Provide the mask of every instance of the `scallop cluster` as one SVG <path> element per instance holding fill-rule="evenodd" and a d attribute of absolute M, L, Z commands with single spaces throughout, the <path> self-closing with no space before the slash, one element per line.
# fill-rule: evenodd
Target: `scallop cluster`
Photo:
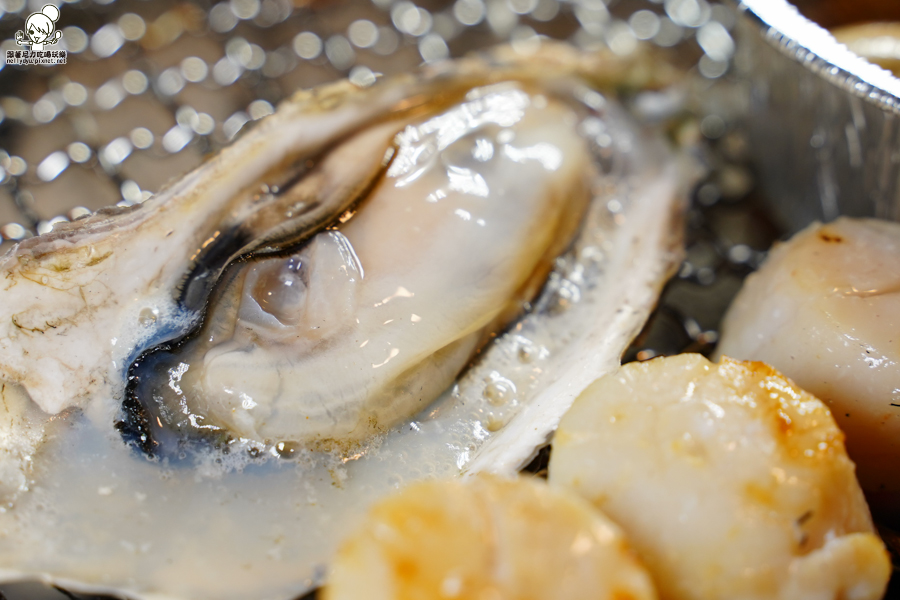
<path fill-rule="evenodd" d="M 553 440 L 548 483 L 524 477 L 511 482 L 480 478 L 413 485 L 371 509 L 364 526 L 346 540 L 337 555 L 326 597 L 343 600 L 364 589 L 382 598 L 480 597 L 665 598 L 684 600 L 802 598 L 877 600 L 882 596 L 892 569 L 887 553 L 875 530 L 840 433 L 826 405 L 766 364 L 723 359 L 717 365 L 694 353 L 630 364 L 596 381 L 580 395 L 562 420 Z"/>

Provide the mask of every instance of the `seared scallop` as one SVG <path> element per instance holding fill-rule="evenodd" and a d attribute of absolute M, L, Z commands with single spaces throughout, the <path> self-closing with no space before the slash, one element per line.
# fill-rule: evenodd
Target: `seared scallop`
<path fill-rule="evenodd" d="M 627 365 L 595 382 L 579 397 L 563 419 L 555 436 L 549 471 L 550 482 L 575 490 L 621 526 L 651 571 L 662 598 L 682 600 L 743 599 L 879 599 L 883 593 L 891 570 L 888 556 L 880 539 L 875 535 L 869 512 L 844 448 L 843 436 L 823 403 L 765 364 L 724 359 L 716 365 L 700 355 L 689 354 Z"/>
<path fill-rule="evenodd" d="M 842 218 L 830 224 L 814 224 L 773 249 L 761 269 L 748 278 L 725 318 L 718 353 L 740 359 L 765 361 L 779 369 L 805 389 L 825 401 L 847 438 L 847 450 L 857 465 L 859 480 L 874 511 L 889 519 L 900 520 L 900 225 L 882 220 Z"/>
<path fill-rule="evenodd" d="M 324 600 L 403 600 L 448 598 L 522 600 L 559 598 L 569 600 L 649 600 L 657 598 L 651 579 L 629 548 L 619 528 L 575 494 L 547 486 L 544 482 L 524 478 L 510 480 L 487 476 L 417 483 L 373 506 L 363 526 L 346 539 L 338 553 Z"/>

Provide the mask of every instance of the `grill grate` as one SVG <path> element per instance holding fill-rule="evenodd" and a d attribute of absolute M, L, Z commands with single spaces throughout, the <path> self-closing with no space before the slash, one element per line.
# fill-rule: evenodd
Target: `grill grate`
<path fill-rule="evenodd" d="M 713 79 L 725 74 L 734 45 L 727 31 L 735 22 L 731 9 L 701 0 L 669 0 L 663 5 L 643 0 L 621 0 L 608 6 L 601 0 L 458 0 L 454 2 L 392 0 L 352 1 L 229 0 L 220 3 L 123 0 L 98 0 L 62 4 L 57 25 L 63 38 L 45 49 L 67 50 L 67 64 L 48 66 L 1 66 L 0 81 L 0 234 L 6 243 L 49 230 L 55 222 L 74 219 L 107 205 L 138 203 L 224 145 L 248 122 L 272 113 L 274 105 L 292 92 L 344 77 L 362 84 L 374 81 L 377 73 L 392 74 L 503 41 L 525 47 L 543 36 L 568 40 L 582 48 L 607 46 L 617 53 L 629 53 L 639 42 L 672 48 L 697 60 L 698 71 Z M 0 51 L 21 49 L 13 38 L 30 12 L 39 10 L 44 1 L 5 0 L 0 3 Z"/>

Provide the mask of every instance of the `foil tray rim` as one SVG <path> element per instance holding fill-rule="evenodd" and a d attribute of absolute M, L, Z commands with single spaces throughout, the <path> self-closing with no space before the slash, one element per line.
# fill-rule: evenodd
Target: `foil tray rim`
<path fill-rule="evenodd" d="M 837 41 L 829 31 L 802 15 L 796 7 L 785 0 L 737 0 L 738 10 L 748 16 L 759 28 L 764 39 L 783 54 L 846 92 L 879 106 L 882 110 L 900 116 L 900 80 L 889 71 L 862 58 Z"/>

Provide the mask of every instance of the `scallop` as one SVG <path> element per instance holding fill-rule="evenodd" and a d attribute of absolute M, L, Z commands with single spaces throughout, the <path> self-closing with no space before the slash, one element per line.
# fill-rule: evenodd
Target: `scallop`
<path fill-rule="evenodd" d="M 773 248 L 762 268 L 748 279 L 724 318 L 719 354 L 770 363 L 827 404 L 841 429 L 847 434 L 847 450 L 856 463 L 858 477 L 874 511 L 889 520 L 900 521 L 900 379 L 900 318 L 900 225 L 872 219 L 840 218 L 832 223 L 811 225 L 786 242 Z"/>
<path fill-rule="evenodd" d="M 597 381 L 582 393 L 561 422 L 554 440 L 549 469 L 550 482 L 576 491 L 619 524 L 650 570 L 663 598 L 683 600 L 800 598 L 877 600 L 883 596 L 892 569 L 886 549 L 876 533 L 840 432 L 826 405 L 764 363 L 727 359 L 714 364 L 696 353 L 627 364 Z"/>
<path fill-rule="evenodd" d="M 564 598 L 570 600 L 654 600 L 657 596 L 650 576 L 634 555 L 619 528 L 580 497 L 563 489 L 553 488 L 538 480 L 523 478 L 509 480 L 485 475 L 461 480 L 428 481 L 414 484 L 372 506 L 363 524 L 342 543 L 335 559 L 333 576 L 323 595 L 325 600 L 404 600 L 416 598 L 503 598 L 514 600 L 533 598 Z"/>
<path fill-rule="evenodd" d="M 868 23 L 848 25 L 837 28 L 831 31 L 837 41 L 845 45 L 854 53 L 892 72 L 896 75 L 900 74 L 900 23 L 894 22 L 874 22 Z"/>

